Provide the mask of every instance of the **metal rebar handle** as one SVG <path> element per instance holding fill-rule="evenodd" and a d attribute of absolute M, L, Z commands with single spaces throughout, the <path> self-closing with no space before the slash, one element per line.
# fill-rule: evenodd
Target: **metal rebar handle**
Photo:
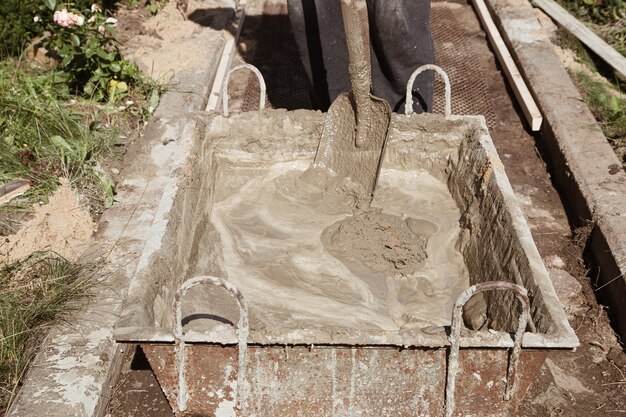
<path fill-rule="evenodd" d="M 259 104 L 259 111 L 265 109 L 266 97 L 266 84 L 264 79 L 260 71 L 254 66 L 250 64 L 242 64 L 237 66 L 236 66 L 229 71 L 226 76 L 222 87 L 223 109 L 223 113 L 225 117 L 229 117 L 228 104 L 229 100 L 228 89 L 229 82 L 231 74 L 239 70 L 243 69 L 247 69 L 253 72 L 256 76 L 258 80 L 259 84 L 260 93 Z"/>
<path fill-rule="evenodd" d="M 247 303 L 242 294 L 234 285 L 220 278 L 209 276 L 200 276 L 189 279 L 180 286 L 175 295 L 174 300 L 173 307 L 175 327 L 174 331 L 176 362 L 178 374 L 178 395 L 177 400 L 179 413 L 187 409 L 188 391 L 185 371 L 186 351 L 186 346 L 183 336 L 182 311 L 181 306 L 183 297 L 192 287 L 202 284 L 209 284 L 224 288 L 236 301 L 238 305 L 240 314 L 237 333 L 238 335 L 238 374 L 237 391 L 235 400 L 241 409 L 245 408 L 244 398 L 243 394 L 244 390 L 246 361 L 247 340 L 249 332 L 248 309 Z"/>
<path fill-rule="evenodd" d="M 418 67 L 412 74 L 407 84 L 405 106 L 405 115 L 411 115 L 413 112 L 413 97 L 412 92 L 414 81 L 419 74 L 427 70 L 432 70 L 439 74 L 443 79 L 445 87 L 445 106 L 444 113 L 446 119 L 449 119 L 451 115 L 451 88 L 449 78 L 446 72 L 440 67 L 432 64 L 429 64 Z"/>
<path fill-rule="evenodd" d="M 527 326 L 530 314 L 530 304 L 527 290 L 522 286 L 508 282 L 502 281 L 493 281 L 474 285 L 469 288 L 460 295 L 455 303 L 452 316 L 451 333 L 449 337 L 451 345 L 448 364 L 446 387 L 445 416 L 451 417 L 454 411 L 455 405 L 454 397 L 455 391 L 456 378 L 458 370 L 458 358 L 460 347 L 460 336 L 462 317 L 462 311 L 466 302 L 476 293 L 494 290 L 504 290 L 513 292 L 522 305 L 522 311 L 518 320 L 513 349 L 510 355 L 507 370 L 505 393 L 503 399 L 507 401 L 510 400 L 516 381 L 518 360 L 521 349 L 522 339 L 523 334 Z"/>

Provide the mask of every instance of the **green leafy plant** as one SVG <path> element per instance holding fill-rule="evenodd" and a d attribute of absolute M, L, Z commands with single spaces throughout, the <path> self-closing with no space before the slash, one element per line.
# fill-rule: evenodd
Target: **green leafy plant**
<path fill-rule="evenodd" d="M 166 4 L 168 0 L 149 0 L 146 5 L 147 10 L 153 15 L 156 15 L 161 8 Z"/>
<path fill-rule="evenodd" d="M 33 19 L 36 16 L 43 20 L 48 20 L 52 18 L 52 11 L 48 10 L 41 10 L 42 0 L 0 0 L 0 59 L 9 57 L 18 56 L 24 52 L 29 46 L 32 40 L 43 35 L 44 27 Z M 114 10 L 117 6 L 118 0 L 100 0 L 98 2 L 102 7 L 104 13 Z M 94 0 L 73 0 L 72 7 L 80 10 L 85 9 L 89 9 Z"/>
<path fill-rule="evenodd" d="M 2 0 L 0 4 L 0 58 L 5 58 L 11 56 L 16 56 L 20 54 L 31 39 L 40 34 L 37 23 L 33 21 L 33 16 L 38 10 L 40 0 L 27 0 L 23 1 L 15 0 Z"/>
<path fill-rule="evenodd" d="M 626 54 L 626 1 L 622 0 L 558 0 L 562 5 L 581 20 L 590 24 L 594 30 L 612 46 L 622 54 Z"/>
<path fill-rule="evenodd" d="M 94 4 L 89 9 L 79 10 L 69 7 L 69 4 L 56 4 L 56 0 L 44 0 L 43 11 L 53 11 L 52 19 L 35 18 L 44 26 L 43 44 L 59 62 L 56 68 L 56 79 L 58 83 L 67 85 L 72 93 L 81 95 L 97 101 L 107 101 L 114 102 L 127 96 L 132 86 L 142 87 L 149 82 L 133 63 L 123 59 L 114 35 L 117 20 L 106 16 L 98 6 Z"/>
<path fill-rule="evenodd" d="M 116 132 L 107 131 L 97 121 L 89 122 L 93 117 L 63 103 L 71 98 L 68 94 L 58 87 L 50 73 L 27 73 L 16 68 L 9 63 L 0 63 L 0 185 L 16 179 L 29 179 L 33 186 L 26 195 L 23 204 L 25 208 L 30 202 L 45 199 L 56 187 L 58 177 L 67 177 L 81 191 L 100 203 L 110 199 L 110 182 L 103 181 L 102 174 L 98 172 L 98 161 L 109 154 Z M 10 210 L 13 205 L 3 205 L 2 209 Z"/>
<path fill-rule="evenodd" d="M 575 11 L 578 16 L 599 24 L 604 24 L 618 21 L 625 18 L 626 14 L 625 8 L 626 4 L 623 0 L 563 0 L 571 10 Z"/>

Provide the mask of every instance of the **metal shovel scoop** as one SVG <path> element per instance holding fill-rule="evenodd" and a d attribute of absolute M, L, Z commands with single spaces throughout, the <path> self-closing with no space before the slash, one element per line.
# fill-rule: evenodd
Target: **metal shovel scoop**
<path fill-rule="evenodd" d="M 347 177 L 362 186 L 365 200 L 371 200 L 377 180 L 383 156 L 391 118 L 391 109 L 387 102 L 370 94 L 371 80 L 371 66 L 365 57 L 362 35 L 356 0 L 341 0 L 341 5 L 349 57 L 349 70 L 353 92 L 340 95 L 329 108 L 323 129 L 321 138 L 313 164 L 303 176 L 304 180 L 319 184 L 320 180 L 325 175 L 319 175 L 321 171 L 329 171 L 336 176 Z"/>

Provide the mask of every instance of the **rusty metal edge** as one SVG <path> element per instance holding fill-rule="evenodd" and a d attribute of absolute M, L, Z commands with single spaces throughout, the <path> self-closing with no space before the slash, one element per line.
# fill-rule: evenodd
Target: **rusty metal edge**
<path fill-rule="evenodd" d="M 525 396 L 549 352 L 547 349 L 524 349 L 524 362 L 523 373 L 518 381 L 519 385 L 512 397 L 508 401 L 499 395 L 503 401 L 497 409 L 498 411 L 476 413 L 480 406 L 482 395 L 478 395 L 478 403 L 462 401 L 459 404 L 459 412 L 455 415 L 483 415 L 496 416 L 502 415 L 505 408 L 514 416 L 515 411 Z M 161 348 L 166 347 L 170 357 L 169 361 L 172 362 L 175 354 L 172 344 L 150 343 L 140 345 L 144 351 L 150 363 L 156 367 L 154 370 L 160 385 L 166 395 L 171 406 L 175 408 L 177 391 L 175 373 L 171 371 L 174 365 L 162 356 L 165 351 Z M 490 350 L 506 351 L 506 349 L 461 349 L 464 374 L 463 380 L 467 382 L 468 375 L 467 366 L 474 363 L 476 352 L 487 358 L 491 357 Z M 310 351 L 311 349 L 320 350 L 325 349 L 355 351 L 355 346 L 300 346 Z M 392 350 L 421 352 L 434 351 L 447 351 L 447 349 L 412 348 L 403 349 L 394 346 L 387 348 Z M 441 380 L 440 405 L 442 412 L 445 392 L 445 371 Z M 444 353 L 443 362 L 449 362 L 448 353 Z M 465 390 L 461 390 L 463 399 L 470 394 Z M 469 363 L 467 355 L 474 357 Z M 208 344 L 198 346 L 210 348 Z M 198 403 L 194 400 L 196 412 Z M 165 372 L 165 368 L 170 368 L 169 372 Z M 278 351 L 283 352 L 282 345 Z M 476 376 L 472 373 L 471 380 Z M 235 348 L 235 346 L 230 346 L 226 348 Z M 460 389 L 466 386 L 461 384 Z M 191 410 L 191 415 L 195 415 Z"/>
<path fill-rule="evenodd" d="M 361 335 L 350 337 L 344 334 L 339 335 L 330 343 L 315 343 L 314 339 L 310 342 L 304 342 L 300 339 L 294 339 L 258 336 L 251 330 L 249 341 L 251 346 L 308 346 L 312 344 L 322 346 L 369 346 L 373 347 L 382 346 L 408 348 L 436 348 L 450 346 L 447 336 L 448 328 L 442 328 L 441 333 L 433 335 L 425 333 L 418 338 L 407 338 L 398 343 L 394 343 L 388 340 L 380 341 L 382 334 L 378 342 L 373 338 L 369 340 Z M 113 337 L 119 343 L 154 343 L 173 344 L 175 339 L 173 330 L 164 328 L 136 327 L 116 328 Z M 461 343 L 461 347 L 509 348 L 513 346 L 513 342 L 509 333 L 501 332 L 476 332 L 467 330 Z M 522 347 L 540 349 L 570 349 L 578 346 L 578 339 L 564 338 L 559 334 L 535 334 L 527 333 L 524 337 Z M 208 337 L 204 334 L 191 331 L 185 334 L 183 339 L 187 343 L 203 343 L 219 345 L 237 345 L 237 339 L 234 331 L 229 335 L 225 334 L 220 338 Z"/>

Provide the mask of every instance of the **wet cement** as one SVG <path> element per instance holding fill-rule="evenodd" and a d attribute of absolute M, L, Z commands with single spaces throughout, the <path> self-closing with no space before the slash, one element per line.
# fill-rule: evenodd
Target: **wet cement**
<path fill-rule="evenodd" d="M 352 271 L 366 268 L 373 272 L 379 272 L 393 275 L 397 274 L 406 275 L 414 273 L 423 263 L 427 256 L 425 251 L 426 239 L 419 228 L 422 224 L 419 220 L 411 218 L 405 219 L 401 217 L 384 213 L 379 209 L 372 209 L 365 212 L 356 214 L 336 223 L 325 230 L 322 234 L 322 242 L 326 250 L 346 264 Z"/>
<path fill-rule="evenodd" d="M 221 238 L 225 274 L 245 295 L 257 323 L 275 329 L 323 328 L 327 330 L 348 328 L 362 330 L 396 330 L 449 324 L 453 301 L 470 283 L 461 253 L 455 248 L 459 233 L 459 211 L 445 184 L 425 171 L 382 170 L 370 210 L 364 211 L 357 208 L 357 199 L 343 193 L 319 188 L 300 179 L 308 164 L 303 161 L 274 164 L 264 175 L 252 176 L 234 194 L 214 203 L 211 220 Z"/>

